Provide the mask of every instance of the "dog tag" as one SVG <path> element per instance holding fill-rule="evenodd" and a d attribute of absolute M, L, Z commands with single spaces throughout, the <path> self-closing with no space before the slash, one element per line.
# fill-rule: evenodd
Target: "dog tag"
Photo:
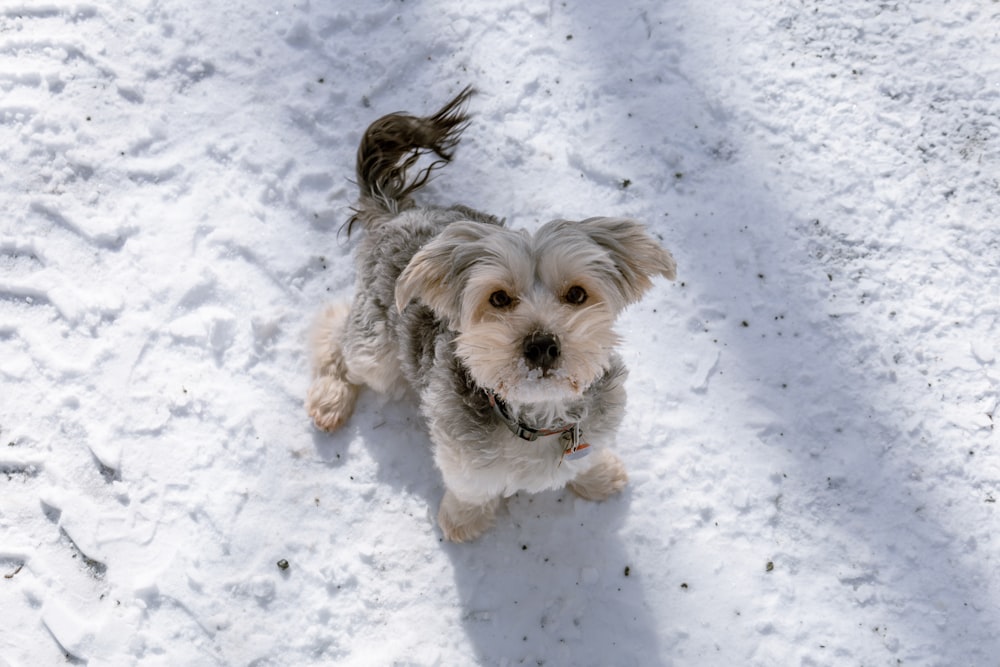
<path fill-rule="evenodd" d="M 576 460 L 587 456 L 590 452 L 590 445 L 581 441 L 581 434 L 579 424 L 576 424 L 572 430 L 564 434 L 562 439 L 566 445 L 563 454 L 563 458 L 569 460 Z"/>

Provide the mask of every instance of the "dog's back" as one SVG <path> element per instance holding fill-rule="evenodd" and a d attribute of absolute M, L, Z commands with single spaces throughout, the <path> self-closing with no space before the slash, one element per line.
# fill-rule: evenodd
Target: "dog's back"
<path fill-rule="evenodd" d="M 398 336 L 401 313 L 396 309 L 396 280 L 416 252 L 450 224 L 463 221 L 502 225 L 502 220 L 465 206 L 444 207 L 416 205 L 411 196 L 427 182 L 433 170 L 449 162 L 469 119 L 464 106 L 474 91 L 468 86 L 433 115 L 420 117 L 402 113 L 394 113 L 381 117 L 368 127 L 359 145 L 356 164 L 359 198 L 348 226 L 348 233 L 359 222 L 364 233 L 356 252 L 356 280 L 366 288 L 357 292 L 349 319 L 324 326 L 327 356 L 351 358 L 352 373 L 343 372 L 354 383 L 368 384 L 381 393 L 401 386 L 400 356 L 400 347 L 424 347 L 419 341 L 401 341 Z M 429 165 L 414 171 L 417 161 L 428 153 L 435 158 Z M 411 381 L 421 374 L 415 371 L 408 374 Z M 420 366 L 421 360 L 413 360 L 412 366 Z M 320 418 L 316 423 L 334 423 Z M 420 313 L 409 313 L 419 319 Z"/>
<path fill-rule="evenodd" d="M 386 348 L 399 345 L 395 335 L 400 314 L 394 307 L 397 278 L 417 251 L 449 225 L 463 220 L 502 226 L 504 220 L 462 205 L 447 207 L 417 205 L 411 196 L 428 181 L 433 170 L 450 162 L 461 136 L 469 121 L 466 104 L 475 91 L 472 87 L 467 87 L 434 114 L 420 117 L 404 113 L 388 114 L 373 122 L 364 133 L 358 149 L 356 166 L 359 198 L 348 224 L 348 233 L 359 221 L 365 234 L 356 252 L 357 280 L 369 288 L 358 294 L 354 317 L 354 328 L 368 327 L 367 320 L 374 319 L 390 324 L 378 335 L 369 335 L 369 339 L 383 340 Z M 411 174 L 418 160 L 429 153 L 436 157 L 430 164 Z"/>

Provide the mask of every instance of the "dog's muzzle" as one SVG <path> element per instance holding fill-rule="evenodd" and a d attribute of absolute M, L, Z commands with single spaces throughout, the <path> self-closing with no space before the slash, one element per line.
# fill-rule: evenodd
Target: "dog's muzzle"
<path fill-rule="evenodd" d="M 560 356 L 560 348 L 558 338 L 552 334 L 541 332 L 534 332 L 523 340 L 523 354 L 529 368 L 547 371 L 554 367 Z"/>

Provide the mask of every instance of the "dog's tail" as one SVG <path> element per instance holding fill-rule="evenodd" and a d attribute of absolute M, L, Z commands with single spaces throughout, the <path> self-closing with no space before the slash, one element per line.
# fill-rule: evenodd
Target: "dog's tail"
<path fill-rule="evenodd" d="M 468 86 L 432 116 L 417 117 L 403 113 L 389 114 L 373 122 L 365 132 L 358 149 L 356 168 L 357 182 L 360 189 L 359 201 L 347 226 L 348 235 L 359 220 L 364 227 L 380 215 L 397 213 L 415 205 L 409 196 L 427 182 L 433 170 L 449 162 L 469 119 L 464 106 L 475 90 Z M 407 172 L 421 156 L 430 152 L 437 156 L 436 160 L 409 179 Z"/>

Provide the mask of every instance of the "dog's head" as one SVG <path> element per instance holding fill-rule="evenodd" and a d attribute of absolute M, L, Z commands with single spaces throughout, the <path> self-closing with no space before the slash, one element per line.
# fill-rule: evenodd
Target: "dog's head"
<path fill-rule="evenodd" d="M 612 325 L 624 307 L 638 300 L 651 286 L 653 275 L 675 278 L 675 261 L 637 222 L 619 218 L 591 218 L 581 222 L 553 221 L 543 226 L 533 235 L 489 224 L 462 221 L 450 225 L 414 255 L 396 283 L 396 304 L 401 312 L 413 298 L 421 300 L 457 332 L 456 351 L 480 386 L 491 389 L 510 404 L 563 400 L 579 395 L 604 373 L 618 339 Z"/>

